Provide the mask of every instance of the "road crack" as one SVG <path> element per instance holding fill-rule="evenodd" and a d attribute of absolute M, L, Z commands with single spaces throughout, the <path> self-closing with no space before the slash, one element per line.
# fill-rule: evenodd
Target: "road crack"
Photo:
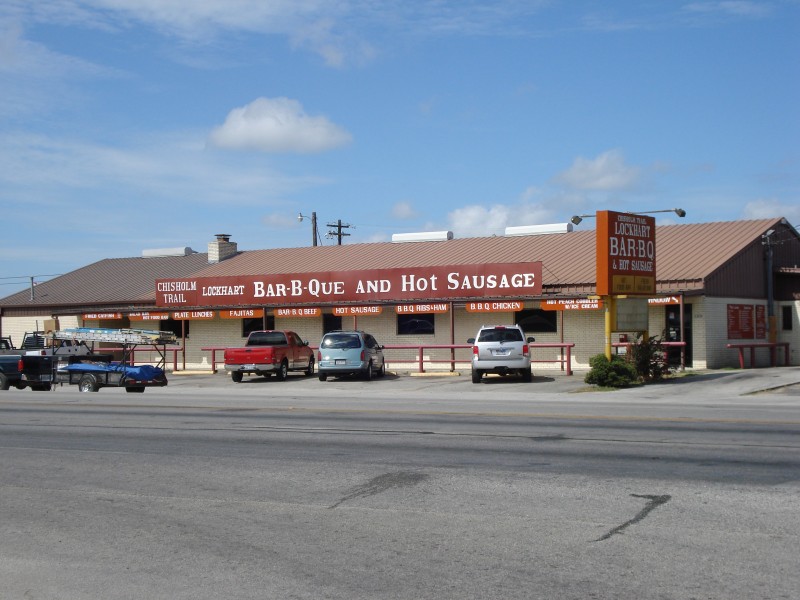
<path fill-rule="evenodd" d="M 393 472 L 378 476 L 363 484 L 354 488 L 346 495 L 337 502 L 328 508 L 332 509 L 336 508 L 345 502 L 356 498 L 373 496 L 393 488 L 409 487 L 416 485 L 430 477 L 426 474 L 410 472 Z"/>
<path fill-rule="evenodd" d="M 641 498 L 648 500 L 646 506 L 632 519 L 614 528 L 601 537 L 593 541 L 598 542 L 607 540 L 614 535 L 623 533 L 625 529 L 641 521 L 646 517 L 656 508 L 663 505 L 671 499 L 671 495 L 647 495 L 631 494 L 632 497 Z"/>

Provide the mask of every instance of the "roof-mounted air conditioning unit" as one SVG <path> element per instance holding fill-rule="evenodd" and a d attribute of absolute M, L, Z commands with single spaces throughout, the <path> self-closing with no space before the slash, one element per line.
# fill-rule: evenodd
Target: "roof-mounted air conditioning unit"
<path fill-rule="evenodd" d="M 554 224 L 531 225 L 521 226 L 506 227 L 505 232 L 505 236 L 517 236 L 540 235 L 548 234 L 565 233 L 573 231 L 573 225 L 570 223 L 556 223 Z"/>
<path fill-rule="evenodd" d="M 173 248 L 146 249 L 142 251 L 142 257 L 146 258 L 173 256 L 186 256 L 196 253 L 189 247 L 176 247 Z"/>
<path fill-rule="evenodd" d="M 392 242 L 395 243 L 413 242 L 436 241 L 444 241 L 453 239 L 453 233 L 450 231 L 434 231 L 432 232 L 398 233 L 392 235 Z"/>

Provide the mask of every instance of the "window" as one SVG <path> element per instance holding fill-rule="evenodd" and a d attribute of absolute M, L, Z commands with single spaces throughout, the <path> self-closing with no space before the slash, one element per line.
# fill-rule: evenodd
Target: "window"
<path fill-rule="evenodd" d="M 265 329 L 270 330 L 274 329 L 275 325 L 274 315 L 266 315 L 266 327 L 263 318 L 246 318 L 242 319 L 242 337 L 247 338 L 251 332 Z"/>
<path fill-rule="evenodd" d="M 782 306 L 782 330 L 787 331 L 791 331 L 793 328 L 793 321 L 792 306 Z"/>
<path fill-rule="evenodd" d="M 401 314 L 397 316 L 397 335 L 435 335 L 434 314 Z"/>
<path fill-rule="evenodd" d="M 558 311 L 547 311 L 540 309 L 525 309 L 515 313 L 515 324 L 520 325 L 525 332 L 546 333 L 557 332 L 557 319 Z"/>
<path fill-rule="evenodd" d="M 323 334 L 332 331 L 342 330 L 342 317 L 334 315 L 326 312 L 323 316 Z"/>
<path fill-rule="evenodd" d="M 179 339 L 183 337 L 185 330 L 185 336 L 189 338 L 190 320 L 175 320 L 170 318 L 168 319 L 159 321 L 160 331 L 173 333 Z"/>

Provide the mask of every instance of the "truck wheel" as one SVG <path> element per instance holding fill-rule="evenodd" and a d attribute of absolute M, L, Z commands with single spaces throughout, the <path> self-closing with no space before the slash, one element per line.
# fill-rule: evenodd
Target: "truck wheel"
<path fill-rule="evenodd" d="M 480 383 L 482 375 L 481 371 L 477 370 L 478 369 L 473 369 L 472 372 L 472 383 Z"/>
<path fill-rule="evenodd" d="M 242 372 L 234 371 L 232 371 L 231 374 L 232 381 L 235 383 L 239 383 L 243 380 L 243 376 Z"/>
<path fill-rule="evenodd" d="M 95 377 L 90 374 L 86 374 L 81 377 L 78 384 L 78 388 L 80 392 L 97 392 L 99 389 L 99 387 Z"/>
<path fill-rule="evenodd" d="M 0 373 L 0 390 L 8 390 L 10 386 L 8 379 L 6 375 L 2 373 Z"/>
<path fill-rule="evenodd" d="M 276 372 L 276 376 L 279 381 L 285 381 L 287 377 L 288 373 L 288 364 L 286 361 L 282 361 L 279 368 Z"/>
<path fill-rule="evenodd" d="M 305 371 L 305 375 L 308 377 L 313 376 L 315 369 L 315 365 L 314 358 L 310 356 L 307 369 Z"/>

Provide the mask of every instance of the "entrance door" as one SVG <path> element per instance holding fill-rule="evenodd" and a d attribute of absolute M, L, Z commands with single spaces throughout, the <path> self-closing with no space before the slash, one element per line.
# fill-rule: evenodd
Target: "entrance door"
<path fill-rule="evenodd" d="M 681 341 L 680 316 L 680 305 L 665 305 L 666 322 L 665 335 L 664 341 Z M 685 347 L 686 367 L 692 367 L 692 304 L 684 304 L 684 330 L 686 346 Z M 680 366 L 680 348 L 677 347 L 668 349 L 667 355 L 670 366 Z"/>

